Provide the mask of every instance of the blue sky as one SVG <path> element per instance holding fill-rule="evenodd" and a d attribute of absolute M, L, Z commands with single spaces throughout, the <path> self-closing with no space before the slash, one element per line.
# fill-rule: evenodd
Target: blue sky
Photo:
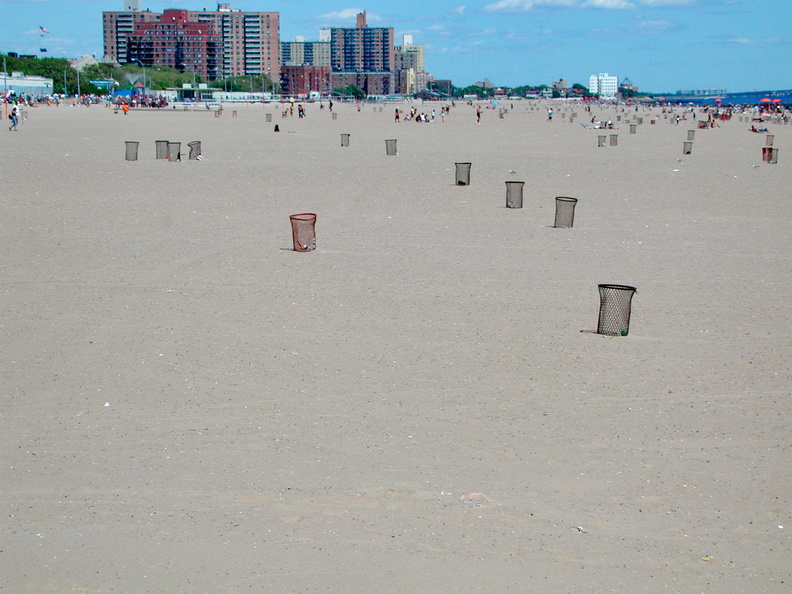
<path fill-rule="evenodd" d="M 459 87 L 487 78 L 497 85 L 548 84 L 560 78 L 588 85 L 588 75 L 603 72 L 629 79 L 642 90 L 662 92 L 696 88 L 715 88 L 739 91 L 792 89 L 792 0 L 516 0 L 452 1 L 306 0 L 231 0 L 232 8 L 248 11 L 272 11 L 281 13 L 281 41 L 288 41 L 301 34 L 308 40 L 317 40 L 319 27 L 354 26 L 356 12 L 366 10 L 369 26 L 394 27 L 397 45 L 405 34 L 413 34 L 414 43 L 426 46 L 427 70 L 439 78 L 450 78 Z M 0 52 L 38 53 L 38 47 L 46 47 L 51 57 L 77 57 L 84 54 L 102 55 L 101 12 L 122 10 L 122 0 L 0 0 Z M 166 8 L 215 9 L 216 0 L 143 0 L 143 7 L 159 13 Z M 51 31 L 42 38 L 39 33 L 40 25 Z"/>

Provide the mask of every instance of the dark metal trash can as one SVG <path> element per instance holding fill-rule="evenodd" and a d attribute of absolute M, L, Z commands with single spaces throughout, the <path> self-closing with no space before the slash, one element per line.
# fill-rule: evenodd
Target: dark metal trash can
<path fill-rule="evenodd" d="M 520 181 L 506 181 L 506 204 L 507 208 L 523 208 L 523 194 L 524 182 Z"/>
<path fill-rule="evenodd" d="M 295 251 L 302 252 L 312 251 L 316 249 L 315 223 L 317 215 L 313 213 L 301 213 L 290 216 L 293 240 L 293 246 Z"/>
<path fill-rule="evenodd" d="M 578 199 L 570 197 L 559 196 L 555 198 L 556 207 L 555 214 L 554 227 L 559 228 L 569 228 L 573 227 L 575 209 Z"/>
<path fill-rule="evenodd" d="M 201 158 L 201 141 L 193 141 L 188 143 L 189 151 L 189 160 L 196 160 Z"/>
<path fill-rule="evenodd" d="M 138 157 L 138 152 L 139 142 L 135 141 L 125 141 L 125 159 L 128 161 L 136 161 Z"/>
<path fill-rule="evenodd" d="M 612 336 L 628 336 L 631 312 L 631 303 L 633 296 L 637 290 L 635 287 L 623 285 L 602 284 L 598 285 L 600 300 L 597 333 Z"/>
<path fill-rule="evenodd" d="M 181 142 L 168 142 L 168 157 L 169 161 L 175 162 L 176 161 L 180 161 L 180 150 Z"/>
<path fill-rule="evenodd" d="M 470 172 L 472 163 L 468 162 L 463 162 L 461 163 L 455 163 L 455 184 L 461 186 L 465 186 L 470 184 Z"/>
<path fill-rule="evenodd" d="M 166 140 L 155 140 L 155 149 L 156 159 L 168 159 L 168 146 L 169 142 Z"/>

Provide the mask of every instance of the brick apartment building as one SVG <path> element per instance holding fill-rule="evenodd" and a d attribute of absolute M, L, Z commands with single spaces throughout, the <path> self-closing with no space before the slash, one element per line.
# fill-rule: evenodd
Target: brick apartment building
<path fill-rule="evenodd" d="M 139 63 L 148 67 L 160 65 L 195 71 L 210 79 L 236 76 L 267 75 L 276 83 L 280 78 L 280 33 L 279 12 L 244 12 L 231 9 L 229 4 L 219 3 L 216 11 L 195 11 L 167 10 L 162 14 L 140 10 L 140 0 L 128 0 L 122 12 L 103 12 L 104 60 L 115 63 Z M 177 59 L 177 43 L 181 50 Z"/>

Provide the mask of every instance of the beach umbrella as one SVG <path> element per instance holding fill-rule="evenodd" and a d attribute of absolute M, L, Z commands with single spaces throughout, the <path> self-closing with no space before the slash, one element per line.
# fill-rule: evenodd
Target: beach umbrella
<path fill-rule="evenodd" d="M 759 100 L 759 103 L 766 103 L 771 102 L 773 101 L 769 98 L 763 98 Z"/>
<path fill-rule="evenodd" d="M 781 103 L 781 99 L 775 99 L 774 98 L 773 103 L 779 104 Z"/>

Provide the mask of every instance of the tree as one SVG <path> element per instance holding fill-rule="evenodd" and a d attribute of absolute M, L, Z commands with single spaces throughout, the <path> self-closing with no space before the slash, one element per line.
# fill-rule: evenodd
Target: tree
<path fill-rule="evenodd" d="M 208 84 L 212 88 L 221 89 L 230 92 L 277 92 L 278 88 L 268 75 L 255 75 L 253 76 L 247 76 L 231 77 L 224 79 L 218 79 Z"/>
<path fill-rule="evenodd" d="M 355 85 L 349 85 L 345 87 L 341 87 L 333 89 L 334 93 L 341 95 L 348 96 L 353 96 L 355 99 L 360 100 L 364 99 L 366 97 L 366 93 L 362 89 Z"/>
<path fill-rule="evenodd" d="M 476 95 L 477 97 L 486 96 L 485 88 L 475 85 L 467 85 L 469 86 L 458 88 L 460 87 L 452 87 L 452 95 L 456 97 L 462 97 L 465 95 Z"/>

